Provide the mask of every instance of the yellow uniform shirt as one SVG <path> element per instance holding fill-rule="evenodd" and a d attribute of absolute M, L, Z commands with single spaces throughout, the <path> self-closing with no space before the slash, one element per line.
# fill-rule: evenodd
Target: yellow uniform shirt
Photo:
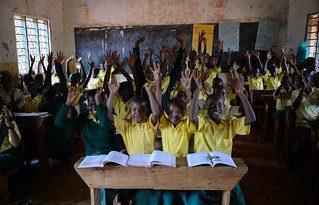
<path fill-rule="evenodd" d="M 151 154 L 154 150 L 154 141 L 157 133 L 158 127 L 158 122 L 157 125 L 153 126 L 151 118 L 151 116 L 147 118 L 143 121 L 139 123 L 135 122 L 132 118 L 128 119 L 122 119 L 121 117 L 115 116 L 114 117 L 114 122 L 115 128 L 119 131 L 122 136 L 125 145 L 127 150 L 128 154 Z"/>
<path fill-rule="evenodd" d="M 98 77 L 94 78 L 92 76 L 88 83 L 87 88 L 89 90 L 100 88 L 104 87 L 103 86 L 103 81 Z"/>
<path fill-rule="evenodd" d="M 11 94 L 9 92 L 5 92 L 2 87 L 2 85 L 0 85 L 0 96 L 3 102 L 3 104 L 7 105 L 11 103 Z M 23 92 L 19 89 L 14 89 L 13 91 L 13 95 L 14 101 L 22 101 L 24 97 L 24 96 Z"/>
<path fill-rule="evenodd" d="M 197 129 L 197 126 L 190 122 L 189 118 L 187 117 L 182 120 L 175 128 L 173 124 L 172 124 L 166 116 L 164 113 L 160 119 L 160 128 L 162 136 L 162 143 L 163 151 L 166 152 L 170 153 L 176 156 L 177 157 L 185 157 L 188 153 L 189 147 L 189 143 L 191 135 L 195 133 Z"/>
<path fill-rule="evenodd" d="M 271 76 L 269 72 L 269 70 L 264 76 L 264 77 L 266 84 L 266 88 L 269 89 L 276 89 L 280 86 L 282 78 L 284 74 L 277 75 L 276 77 Z"/>
<path fill-rule="evenodd" d="M 7 136 L 5 136 L 4 140 L 0 148 L 0 153 L 5 151 L 12 147 L 12 135 L 11 137 L 9 130 L 7 133 Z M 14 129 L 16 132 L 19 138 L 21 139 L 21 135 L 20 133 L 17 125 L 16 122 L 13 121 Z M 1 114 L 0 117 L 0 123 L 3 119 L 4 120 L 3 114 Z"/>
<path fill-rule="evenodd" d="M 303 97 L 299 108 L 296 112 L 297 117 L 296 124 L 297 126 L 301 126 L 305 127 L 310 128 L 310 126 L 308 122 L 302 119 L 314 120 L 317 119 L 319 112 L 319 103 L 314 101 L 315 97 L 317 99 L 319 98 L 319 94 L 318 91 L 313 89 L 311 93 L 309 95 L 303 94 Z M 300 90 L 296 90 L 292 92 L 291 103 L 293 103 L 297 98 L 299 94 Z"/>
<path fill-rule="evenodd" d="M 249 91 L 250 90 L 262 90 L 264 89 L 263 84 L 263 78 L 260 76 L 256 78 L 251 76 L 248 76 Z"/>
<path fill-rule="evenodd" d="M 278 97 L 277 98 L 274 94 L 274 98 L 276 101 L 276 109 L 279 110 L 284 110 L 286 106 L 287 107 L 288 107 L 292 105 L 291 99 L 291 95 L 290 98 L 287 98 L 288 93 L 287 92 L 286 90 L 282 88 Z"/>
<path fill-rule="evenodd" d="M 206 81 L 207 83 L 208 81 L 209 85 L 212 85 L 213 81 L 213 80 L 217 75 L 219 73 L 223 70 L 221 70 L 221 67 L 220 67 L 216 68 L 213 68 L 211 69 L 212 71 L 210 75 Z M 208 69 L 205 65 L 205 69 L 207 70 Z"/>
<path fill-rule="evenodd" d="M 102 69 L 100 69 L 98 76 L 102 81 L 103 83 L 105 75 L 106 71 Z"/>
<path fill-rule="evenodd" d="M 33 99 L 32 100 L 31 96 L 25 96 L 25 97 L 19 105 L 18 103 L 18 107 L 21 111 L 29 113 L 34 112 L 39 112 L 40 110 L 40 106 L 42 99 L 42 95 L 38 95 Z"/>
<path fill-rule="evenodd" d="M 245 126 L 245 117 L 238 118 L 236 117 L 231 117 L 225 120 L 221 120 L 221 121 L 218 125 L 214 122 L 207 116 L 206 117 L 202 116 L 198 116 L 199 123 L 197 132 L 195 133 L 194 140 L 194 152 L 198 152 L 202 151 L 207 152 L 216 151 L 220 151 L 225 153 L 231 156 L 232 149 L 233 143 L 233 137 L 238 134 L 239 135 L 248 135 L 250 132 L 250 125 Z"/>
<path fill-rule="evenodd" d="M 131 117 L 131 100 L 125 103 L 122 101 L 121 97 L 117 96 L 114 99 L 114 110 L 115 114 L 123 119 L 130 119 Z"/>
<path fill-rule="evenodd" d="M 54 74 L 53 74 L 51 78 L 52 84 L 53 85 L 56 83 L 60 83 L 60 80 L 58 76 Z"/>

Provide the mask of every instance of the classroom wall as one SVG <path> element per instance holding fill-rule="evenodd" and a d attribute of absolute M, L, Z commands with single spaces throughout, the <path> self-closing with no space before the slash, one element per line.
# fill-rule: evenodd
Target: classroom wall
<path fill-rule="evenodd" d="M 289 3 L 288 21 L 287 30 L 287 34 L 286 39 L 288 48 L 293 48 L 297 49 L 302 41 L 304 40 L 305 36 L 307 21 L 307 15 L 313 13 L 319 12 L 319 0 L 290 0 Z"/>
<path fill-rule="evenodd" d="M 15 33 L 13 16 L 14 18 L 14 13 L 24 15 L 35 17 L 42 18 L 49 20 L 50 27 L 51 31 L 51 48 L 54 50 L 63 50 L 64 39 L 63 38 L 63 7 L 62 0 L 0 0 L 0 20 L 0 70 L 9 70 L 16 77 L 18 73 L 17 60 Z"/>
<path fill-rule="evenodd" d="M 256 22 L 262 19 L 268 19 L 279 20 L 282 26 L 280 33 L 280 42 L 283 42 L 286 34 L 287 22 L 287 17 L 289 5 L 289 1 L 285 0 L 270 0 L 266 1 L 262 0 L 178 0 L 171 1 L 163 0 L 85 0 L 80 4 L 78 0 L 63 0 L 64 14 L 65 52 L 69 55 L 75 52 L 74 31 L 74 27 L 101 27 L 119 25 L 154 25 L 177 24 L 212 23 L 221 20 L 237 19 L 241 22 Z"/>

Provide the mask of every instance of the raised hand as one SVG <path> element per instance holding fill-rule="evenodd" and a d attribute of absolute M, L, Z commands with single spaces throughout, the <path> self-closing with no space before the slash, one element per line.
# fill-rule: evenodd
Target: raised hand
<path fill-rule="evenodd" d="M 113 59 L 115 64 L 119 64 L 120 63 L 120 59 L 119 61 L 120 57 L 120 54 L 117 53 L 117 51 L 113 51 L 112 54 Z"/>
<path fill-rule="evenodd" d="M 137 39 L 135 43 L 135 47 L 139 47 L 141 43 L 145 41 L 145 38 L 143 37 L 138 39 Z"/>
<path fill-rule="evenodd" d="M 101 96 L 103 92 L 103 89 L 102 88 L 98 88 L 96 91 L 95 98 L 96 105 L 100 105 L 102 100 Z"/>
<path fill-rule="evenodd" d="M 247 58 L 251 58 L 251 52 L 247 50 L 247 51 L 242 54 Z"/>
<path fill-rule="evenodd" d="M 203 87 L 204 93 L 208 96 L 212 94 L 213 93 L 213 89 L 212 88 L 208 82 L 203 82 Z"/>
<path fill-rule="evenodd" d="M 231 56 L 233 52 L 233 49 L 232 51 L 229 47 L 228 50 L 228 56 Z"/>
<path fill-rule="evenodd" d="M 209 77 L 212 72 L 212 70 L 208 69 L 204 70 L 203 68 L 200 72 L 200 78 L 202 82 L 206 81 Z"/>
<path fill-rule="evenodd" d="M 244 86 L 244 77 L 241 75 L 237 76 L 229 76 L 229 81 L 231 85 L 231 86 L 236 93 L 238 94 L 242 94 L 245 89 Z"/>
<path fill-rule="evenodd" d="M 260 53 L 258 51 L 254 51 L 253 54 L 255 57 L 259 59 L 260 57 Z"/>
<path fill-rule="evenodd" d="M 189 52 L 189 59 L 192 61 L 194 61 L 196 56 L 197 56 L 197 52 L 192 48 Z"/>
<path fill-rule="evenodd" d="M 180 44 L 182 48 L 185 48 L 186 42 L 186 40 L 184 36 L 183 35 L 179 35 L 176 37 L 177 41 L 179 41 Z"/>
<path fill-rule="evenodd" d="M 128 65 L 132 68 L 135 68 L 135 63 L 137 56 L 135 52 L 131 53 L 130 51 L 129 56 L 130 54 L 129 58 L 125 57 Z"/>
<path fill-rule="evenodd" d="M 192 75 L 192 76 L 195 82 L 196 88 L 200 90 L 202 87 L 202 82 L 201 80 L 199 71 L 197 69 L 193 70 Z"/>
<path fill-rule="evenodd" d="M 120 84 L 114 76 L 112 76 L 111 83 L 108 83 L 108 87 L 111 94 L 113 94 L 117 93 L 120 86 Z"/>
<path fill-rule="evenodd" d="M 221 41 L 218 37 L 217 43 L 217 47 L 219 50 L 223 50 L 223 41 Z"/>
<path fill-rule="evenodd" d="M 285 46 L 282 46 L 281 49 L 283 55 L 286 54 L 287 50 Z"/>
<path fill-rule="evenodd" d="M 201 31 L 199 34 L 198 41 L 200 44 L 205 38 L 206 32 L 205 31 Z"/>
<path fill-rule="evenodd" d="M 72 106 L 73 102 L 77 99 L 78 95 L 77 89 L 73 87 L 70 87 L 68 90 L 67 101 L 66 99 L 66 104 L 68 107 Z"/>
<path fill-rule="evenodd" d="M 61 52 L 57 52 L 57 57 L 55 59 L 56 62 L 60 64 L 61 64 L 64 59 L 64 54 Z"/>
<path fill-rule="evenodd" d="M 154 77 L 154 81 L 162 80 L 161 79 L 161 73 L 160 64 L 155 62 L 153 62 L 153 67 L 151 69 L 152 72 Z"/>
<path fill-rule="evenodd" d="M 30 53 L 30 59 L 32 65 L 35 61 L 35 56 L 32 56 Z"/>
<path fill-rule="evenodd" d="M 152 56 L 154 52 L 154 50 L 150 47 L 149 46 L 147 50 L 150 56 Z"/>
<path fill-rule="evenodd" d="M 44 60 L 45 56 L 45 55 L 42 54 L 40 57 L 39 64 L 42 64 Z"/>
<path fill-rule="evenodd" d="M 82 57 L 79 57 L 77 60 L 78 64 L 79 63 L 82 61 Z"/>
<path fill-rule="evenodd" d="M 53 54 L 52 50 L 48 55 L 48 64 L 52 64 Z"/>
<path fill-rule="evenodd" d="M 190 90 L 191 88 L 192 72 L 190 69 L 185 69 L 187 70 L 182 71 L 181 75 L 180 82 L 181 85 L 184 90 Z"/>
<path fill-rule="evenodd" d="M 4 114 L 5 119 L 5 123 L 8 127 L 9 126 L 12 124 L 12 119 L 10 115 L 10 113 L 7 107 L 5 106 L 3 106 L 2 110 Z"/>
<path fill-rule="evenodd" d="M 89 51 L 88 54 L 88 60 L 89 64 L 92 64 L 93 63 L 91 51 Z"/>

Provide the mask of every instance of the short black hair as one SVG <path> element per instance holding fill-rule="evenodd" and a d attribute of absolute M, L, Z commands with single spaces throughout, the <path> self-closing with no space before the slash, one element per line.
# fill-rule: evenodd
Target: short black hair
<path fill-rule="evenodd" d="M 148 103 L 146 99 L 141 97 L 134 97 L 131 102 L 131 104 L 134 103 L 140 103 L 146 110 L 145 109 L 146 113 L 148 111 L 148 107 L 149 107 Z"/>
<path fill-rule="evenodd" d="M 181 111 L 185 112 L 186 108 L 186 106 L 182 101 L 182 100 L 178 98 L 173 98 L 169 100 L 165 108 L 166 113 L 167 112 L 169 111 L 169 107 L 172 105 L 175 105 L 181 109 L 183 110 Z"/>

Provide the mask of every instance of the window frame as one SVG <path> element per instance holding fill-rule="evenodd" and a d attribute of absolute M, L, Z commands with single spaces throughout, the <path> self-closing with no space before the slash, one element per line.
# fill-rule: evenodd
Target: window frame
<path fill-rule="evenodd" d="M 319 10 L 318 12 L 312 13 L 307 15 L 307 19 L 305 33 L 305 38 L 307 43 L 307 47 L 309 50 L 309 57 L 313 57 L 318 60 L 319 58 Z M 317 24 L 311 25 L 309 23 L 310 20 L 316 18 L 312 18 L 310 17 L 315 15 L 317 15 L 316 19 L 317 18 L 318 19 Z M 316 31 L 314 32 L 308 30 L 309 28 L 310 27 L 316 27 Z M 315 33 L 315 38 L 308 38 L 309 33 L 311 36 L 311 33 Z M 315 41 L 314 45 L 311 45 L 310 41 Z M 311 48 L 314 48 L 314 52 L 312 52 L 310 53 Z"/>

